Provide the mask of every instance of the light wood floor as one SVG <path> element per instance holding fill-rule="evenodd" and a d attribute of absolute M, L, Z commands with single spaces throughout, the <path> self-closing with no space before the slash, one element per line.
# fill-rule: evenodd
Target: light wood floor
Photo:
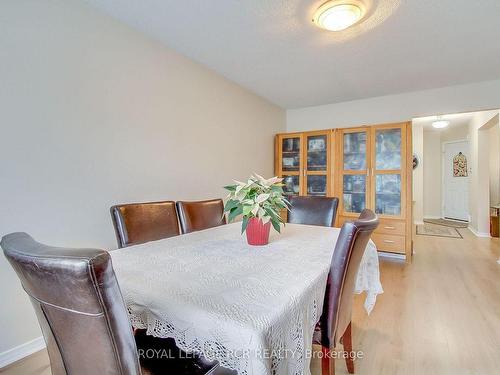
<path fill-rule="evenodd" d="M 500 240 L 478 238 L 466 229 L 460 229 L 464 239 L 415 236 L 415 254 L 413 264 L 409 266 L 393 261 L 381 261 L 381 276 L 385 293 L 380 296 L 372 314 L 368 317 L 362 308 L 363 296 L 356 296 L 353 322 L 353 349 L 364 351 L 364 358 L 355 362 L 357 375 L 491 375 L 500 374 L 500 265 L 496 262 L 500 256 Z M 47 353 L 43 351 L 0 371 L 3 375 L 50 375 Z M 343 361 L 338 360 L 336 366 L 337 374 L 347 374 Z M 312 363 L 312 375 L 320 374 L 319 360 Z"/>

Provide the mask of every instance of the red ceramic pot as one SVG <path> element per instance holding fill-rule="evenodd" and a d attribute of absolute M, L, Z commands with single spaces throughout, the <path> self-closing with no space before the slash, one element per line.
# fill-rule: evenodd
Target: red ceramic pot
<path fill-rule="evenodd" d="M 254 217 L 249 219 L 248 224 L 246 229 L 246 233 L 247 241 L 249 245 L 260 246 L 269 244 L 269 237 L 271 222 L 267 222 L 265 225 L 260 219 Z"/>

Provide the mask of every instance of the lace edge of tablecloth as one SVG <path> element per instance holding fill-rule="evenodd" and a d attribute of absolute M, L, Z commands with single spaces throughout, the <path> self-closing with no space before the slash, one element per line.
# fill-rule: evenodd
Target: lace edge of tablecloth
<path fill-rule="evenodd" d="M 366 291 L 366 296 L 364 304 L 365 310 L 369 316 L 376 304 L 377 296 L 384 293 L 380 280 L 380 273 L 378 253 L 375 245 L 371 240 L 367 246 L 356 278 L 355 294 L 361 294 Z"/>
<path fill-rule="evenodd" d="M 134 329 L 145 329 L 147 335 L 163 338 L 170 338 L 174 339 L 178 348 L 188 353 L 202 354 L 205 359 L 212 361 L 218 361 L 221 366 L 231 370 L 236 370 L 239 375 L 249 375 L 248 371 L 249 359 L 235 357 L 229 354 L 224 356 L 224 353 L 231 353 L 228 349 L 216 341 L 205 341 L 201 342 L 197 339 L 187 342 L 185 333 L 181 330 L 176 329 L 174 325 L 161 318 L 156 317 L 153 313 L 147 313 L 137 315 L 128 307 L 129 318 Z M 315 297 L 312 306 L 312 316 L 307 328 L 311 331 L 308 339 L 312 340 L 312 334 L 316 325 L 319 320 L 322 307 L 322 303 L 318 303 L 318 301 Z M 298 339 L 303 341 L 304 337 L 299 335 Z M 298 361 L 302 365 L 303 358 Z M 301 347 L 300 342 L 296 347 Z"/>
<path fill-rule="evenodd" d="M 187 353 L 194 353 L 203 355 L 205 359 L 211 361 L 218 360 L 220 365 L 231 370 L 237 370 L 238 374 L 247 375 L 247 371 L 243 367 L 236 359 L 230 360 L 228 356 L 216 355 L 217 351 L 227 354 L 228 350 L 218 343 L 214 342 L 200 342 L 196 339 L 188 343 L 185 339 L 185 333 L 177 329 L 171 324 L 162 319 L 158 318 L 150 313 L 145 313 L 143 317 L 134 314 L 129 307 L 128 312 L 132 326 L 136 329 L 146 329 L 146 334 L 156 337 L 163 338 L 171 338 L 175 340 L 177 347 Z"/>

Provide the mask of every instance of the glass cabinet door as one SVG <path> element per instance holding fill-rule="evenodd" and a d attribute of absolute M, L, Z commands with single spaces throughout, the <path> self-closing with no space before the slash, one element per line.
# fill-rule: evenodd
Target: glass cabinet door
<path fill-rule="evenodd" d="M 342 159 L 341 163 L 342 173 L 339 183 L 342 188 L 341 206 L 344 213 L 359 213 L 368 206 L 367 200 L 367 196 L 369 181 L 367 178 L 369 157 L 368 150 L 369 143 L 367 130 L 347 130 L 342 132 L 341 147 L 341 155 Z"/>
<path fill-rule="evenodd" d="M 327 196 L 329 186 L 328 182 L 329 160 L 329 132 L 313 133 L 305 134 L 305 145 L 306 147 L 304 161 L 305 159 L 305 168 L 304 172 L 305 180 L 305 188 L 304 195 L 319 196 Z"/>
<path fill-rule="evenodd" d="M 307 144 L 307 160 L 306 169 L 309 173 L 309 171 L 319 171 L 326 172 L 327 170 L 328 141 L 328 134 L 322 134 L 320 135 L 314 135 L 306 136 Z"/>
<path fill-rule="evenodd" d="M 283 190 L 286 195 L 300 195 L 302 183 L 301 173 L 303 166 L 302 156 L 303 150 L 302 139 L 302 135 L 298 134 L 291 135 L 281 136 L 278 140 L 279 151 L 280 155 L 278 169 L 279 167 L 278 175 L 283 178 Z"/>
<path fill-rule="evenodd" d="M 299 172 L 300 168 L 301 160 L 301 137 L 291 137 L 289 138 L 283 138 L 282 141 L 281 153 L 282 151 L 281 164 L 282 162 L 281 168 L 283 172 L 287 172 L 294 171 Z"/>
<path fill-rule="evenodd" d="M 283 189 L 285 195 L 298 195 L 300 192 L 300 180 L 299 175 L 289 175 L 287 176 L 285 175 L 281 177 L 283 177 L 283 181 L 282 183 L 284 184 Z"/>
<path fill-rule="evenodd" d="M 403 171 L 405 148 L 404 140 L 406 139 L 405 130 L 401 127 L 382 127 L 374 129 L 374 165 L 373 172 L 375 188 L 374 200 L 375 212 L 380 215 L 385 215 L 395 217 L 401 217 L 403 213 L 403 199 L 402 180 L 404 180 Z"/>

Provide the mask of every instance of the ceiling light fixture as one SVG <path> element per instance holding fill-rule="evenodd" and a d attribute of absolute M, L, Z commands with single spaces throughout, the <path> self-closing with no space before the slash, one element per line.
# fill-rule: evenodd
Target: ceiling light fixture
<path fill-rule="evenodd" d="M 364 3 L 359 0 L 332 0 L 326 2 L 317 9 L 313 18 L 313 22 L 319 27 L 331 31 L 341 31 L 346 29 L 360 21 L 366 13 L 366 8 Z"/>
<path fill-rule="evenodd" d="M 437 116 L 436 120 L 435 120 L 432 124 L 433 127 L 438 129 L 445 128 L 450 124 L 450 121 L 442 119 L 442 116 Z"/>

